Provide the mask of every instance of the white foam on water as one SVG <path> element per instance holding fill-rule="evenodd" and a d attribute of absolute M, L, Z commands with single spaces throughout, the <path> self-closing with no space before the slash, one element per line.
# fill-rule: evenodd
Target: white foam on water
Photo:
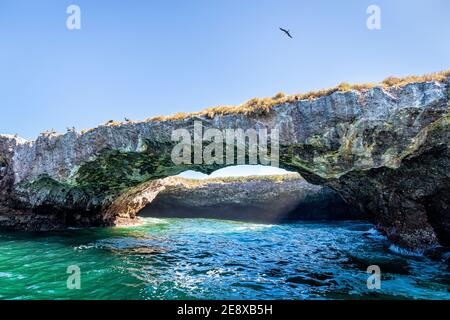
<path fill-rule="evenodd" d="M 372 228 L 367 231 L 364 232 L 364 234 L 368 237 L 372 239 L 387 239 L 387 237 L 376 229 L 374 228 Z"/>
<path fill-rule="evenodd" d="M 237 231 L 253 231 L 262 229 L 269 228 L 273 227 L 275 225 L 257 224 L 251 224 L 253 225 L 241 226 L 234 229 Z"/>
<path fill-rule="evenodd" d="M 0 278 L 9 278 L 13 277 L 13 274 L 8 272 L 0 272 Z"/>
<path fill-rule="evenodd" d="M 367 231 L 365 232 L 372 235 L 378 235 L 380 234 L 379 231 L 374 228 L 372 228 Z"/>
<path fill-rule="evenodd" d="M 170 223 L 165 219 L 157 218 L 148 217 L 144 217 L 146 218 L 142 218 L 143 222 L 146 224 L 166 224 Z"/>
<path fill-rule="evenodd" d="M 74 250 L 88 250 L 94 248 L 94 245 L 81 245 L 74 247 Z"/>
<path fill-rule="evenodd" d="M 422 250 L 415 250 L 413 251 L 398 247 L 398 246 L 392 244 L 391 246 L 390 244 L 389 250 L 393 252 L 394 253 L 406 256 L 422 257 L 424 253 L 424 251 Z"/>

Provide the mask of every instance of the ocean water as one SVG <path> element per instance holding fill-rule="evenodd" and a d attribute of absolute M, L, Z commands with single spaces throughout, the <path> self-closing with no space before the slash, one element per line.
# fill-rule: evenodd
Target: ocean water
<path fill-rule="evenodd" d="M 432 260 L 426 257 L 402 255 L 391 250 L 386 240 L 375 231 L 372 225 L 364 222 L 303 222 L 275 225 L 268 225 L 205 219 L 158 219 L 146 218 L 141 226 L 126 228 L 97 228 L 32 234 L 0 232 L 0 299 L 362 299 L 450 299 L 450 271 L 447 252 Z M 381 270 L 381 290 L 371 290 L 367 288 L 367 270 L 368 265 L 378 265 Z M 68 266 L 78 266 L 80 271 L 80 289 L 67 289 Z"/>

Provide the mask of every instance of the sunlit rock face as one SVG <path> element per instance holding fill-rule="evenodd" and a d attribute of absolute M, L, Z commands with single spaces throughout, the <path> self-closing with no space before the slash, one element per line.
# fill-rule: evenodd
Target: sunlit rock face
<path fill-rule="evenodd" d="M 130 191 L 116 201 L 114 206 L 120 206 L 119 212 L 127 212 L 126 216 L 172 217 L 187 218 L 209 218 L 268 223 L 275 223 L 292 220 L 331 219 L 335 220 L 352 219 L 361 219 L 365 217 L 361 212 L 350 206 L 334 191 L 326 187 L 310 184 L 298 174 L 291 174 L 287 175 L 234 177 L 199 180 L 186 179 L 178 177 L 172 177 L 161 180 L 156 189 L 154 182 L 142 185 Z M 149 196 L 149 192 L 154 192 L 157 190 L 155 197 Z M 161 182 L 165 185 L 161 188 Z"/>
<path fill-rule="evenodd" d="M 101 126 L 85 133 L 69 132 L 63 135 L 50 134 L 41 136 L 35 141 L 26 142 L 14 137 L 0 136 L 0 179 L 2 206 L 25 212 L 43 213 L 58 213 L 66 225 L 112 225 L 125 213 L 111 209 L 118 198 L 142 184 L 176 174 L 189 169 L 209 173 L 224 165 L 174 165 L 170 157 L 174 144 L 171 140 L 172 130 L 180 128 L 192 129 L 195 121 L 202 121 L 204 128 L 278 129 L 280 133 L 280 167 L 299 173 L 310 182 L 330 186 L 346 200 L 366 212 L 394 243 L 409 249 L 423 249 L 439 244 L 449 245 L 449 179 L 450 173 L 449 150 L 449 89 L 448 80 L 413 83 L 400 87 L 385 88 L 379 87 L 358 91 L 337 92 L 313 99 L 279 103 L 266 112 L 218 114 L 206 116 L 193 116 L 175 120 L 138 122 Z"/>

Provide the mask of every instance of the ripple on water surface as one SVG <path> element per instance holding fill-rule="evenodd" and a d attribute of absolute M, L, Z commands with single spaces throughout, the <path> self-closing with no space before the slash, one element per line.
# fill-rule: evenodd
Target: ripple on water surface
<path fill-rule="evenodd" d="M 398 298 L 449 299 L 450 275 L 448 265 L 448 253 L 435 260 L 419 256 L 406 256 L 390 250 L 384 237 L 378 234 L 370 224 L 361 222 L 336 222 L 298 223 L 270 225 L 203 219 L 157 219 L 148 218 L 139 227 L 72 230 L 42 234 L 0 233 L 0 298 L 7 299 L 295 299 Z M 368 265 L 379 265 L 382 272 L 382 289 L 375 291 L 367 289 Z M 81 270 L 81 290 L 68 290 L 66 283 L 68 275 L 66 271 L 69 265 L 78 265 Z"/>

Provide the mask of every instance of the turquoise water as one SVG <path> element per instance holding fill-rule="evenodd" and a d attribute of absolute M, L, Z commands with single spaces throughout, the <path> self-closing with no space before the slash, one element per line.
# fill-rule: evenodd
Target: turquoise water
<path fill-rule="evenodd" d="M 360 222 L 317 222 L 270 225 L 203 219 L 147 219 L 140 227 L 72 230 L 39 234 L 0 232 L 0 299 L 318 299 L 399 298 L 450 299 L 450 268 L 445 253 L 435 260 L 422 257 L 403 256 L 390 251 L 384 238 L 374 232 L 371 224 Z M 375 291 L 367 289 L 367 265 L 380 265 L 382 274 L 381 289 Z M 67 267 L 71 265 L 76 265 L 80 268 L 81 289 L 67 289 Z"/>

